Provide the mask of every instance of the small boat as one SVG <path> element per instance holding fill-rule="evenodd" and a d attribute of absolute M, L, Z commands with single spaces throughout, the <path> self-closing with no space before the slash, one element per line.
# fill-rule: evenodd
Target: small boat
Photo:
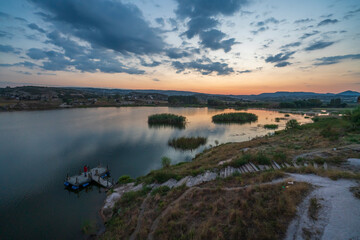
<path fill-rule="evenodd" d="M 99 166 L 88 170 L 90 171 L 86 172 L 88 173 L 83 172 L 78 175 L 71 176 L 71 177 L 67 176 L 64 182 L 65 187 L 69 188 L 73 190 L 79 190 L 80 188 L 84 188 L 90 185 L 93 181 L 97 183 L 106 188 L 109 188 L 113 186 L 113 183 L 106 180 L 105 178 L 110 176 L 110 172 L 107 166 L 106 168 Z"/>

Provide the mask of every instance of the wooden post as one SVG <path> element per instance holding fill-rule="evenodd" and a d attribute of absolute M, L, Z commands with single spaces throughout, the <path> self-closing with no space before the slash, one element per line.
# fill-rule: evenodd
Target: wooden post
<path fill-rule="evenodd" d="M 75 185 L 76 184 L 78 184 L 78 177 L 76 177 Z"/>

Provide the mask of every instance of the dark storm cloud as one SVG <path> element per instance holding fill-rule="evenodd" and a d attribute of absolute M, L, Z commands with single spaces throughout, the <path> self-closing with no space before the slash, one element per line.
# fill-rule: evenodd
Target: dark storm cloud
<path fill-rule="evenodd" d="M 304 49 L 306 50 L 304 51 L 310 51 L 317 50 L 325 48 L 334 44 L 336 42 L 329 42 L 321 41 L 317 41 L 319 42 L 315 42 L 310 45 Z"/>
<path fill-rule="evenodd" d="M 54 73 L 38 72 L 37 75 L 41 76 L 39 75 L 50 76 L 56 76 L 56 74 Z"/>
<path fill-rule="evenodd" d="M 140 10 L 134 4 L 126 4 L 118 1 L 102 0 L 104 1 L 90 0 L 86 1 L 86 5 L 82 0 L 65 0 L 59 1 L 37 0 L 29 0 L 50 13 L 41 14 L 48 21 L 50 21 L 60 28 L 66 29 L 66 32 L 86 41 L 90 43 L 94 47 L 102 47 L 126 54 L 128 52 L 132 53 L 143 54 L 160 53 L 165 45 L 162 39 L 155 29 L 151 28 L 144 19 Z"/>
<path fill-rule="evenodd" d="M 168 18 L 167 21 L 171 26 L 173 29 L 173 31 L 177 31 L 178 29 L 178 25 L 177 21 L 173 18 Z"/>
<path fill-rule="evenodd" d="M 326 57 L 318 58 L 316 59 L 317 61 L 314 65 L 318 66 L 323 65 L 329 65 L 336 64 L 342 61 L 343 60 L 360 60 L 360 54 L 350 54 L 348 55 L 342 55 Z"/>
<path fill-rule="evenodd" d="M 52 32 L 47 34 L 48 39 L 46 42 L 57 46 L 63 48 L 66 56 L 70 58 L 72 58 L 79 55 L 86 54 L 85 51 L 87 50 L 84 46 L 80 46 L 77 42 L 64 35 L 63 35 L 58 31 L 54 31 Z"/>
<path fill-rule="evenodd" d="M 251 23 L 250 25 L 258 27 L 262 27 L 268 24 L 268 23 L 279 24 L 277 23 L 281 22 L 273 17 L 269 18 L 263 21 L 255 22 Z"/>
<path fill-rule="evenodd" d="M 230 51 L 232 45 L 236 44 L 235 39 L 231 38 L 232 39 L 223 40 L 224 36 L 222 32 L 215 29 L 219 24 L 219 21 L 215 18 L 221 15 L 224 16 L 230 16 L 239 11 L 242 6 L 248 3 L 248 0 L 214 0 L 210 1 L 206 0 L 176 0 L 178 4 L 176 11 L 177 17 L 183 20 L 188 18 L 187 26 L 187 30 L 184 34 L 190 39 L 199 34 L 201 39 L 200 44 L 205 47 L 213 50 L 222 49 L 226 52 Z"/>
<path fill-rule="evenodd" d="M 165 22 L 163 18 L 156 18 L 155 20 L 159 25 L 164 26 Z"/>
<path fill-rule="evenodd" d="M 142 70 L 127 67 L 122 64 L 113 56 L 108 55 L 102 51 L 95 50 L 91 50 L 87 53 L 71 54 L 71 60 L 69 60 L 69 56 L 66 55 L 66 49 L 64 54 L 60 52 L 52 51 L 46 51 L 36 48 L 32 48 L 26 53 L 29 57 L 35 60 L 43 60 L 42 65 L 38 67 L 44 70 L 53 71 L 71 71 L 78 70 L 82 72 L 91 72 L 93 73 L 98 71 L 106 73 L 117 73 L 140 74 L 146 73 Z M 161 63 L 155 62 L 148 64 L 144 62 L 144 64 L 149 66 L 156 65 Z"/>
<path fill-rule="evenodd" d="M 277 64 L 273 66 L 277 67 L 285 67 L 291 65 L 291 63 L 286 61 L 278 63 Z"/>
<path fill-rule="evenodd" d="M 296 24 L 307 23 L 314 21 L 314 19 L 307 18 L 305 19 L 299 19 L 293 22 Z"/>
<path fill-rule="evenodd" d="M 263 21 L 253 22 L 249 25 L 256 27 L 257 27 L 257 30 L 254 30 L 250 32 L 254 35 L 257 35 L 258 33 L 263 32 L 269 29 L 269 27 L 267 25 L 270 23 L 277 24 L 281 22 L 273 17 L 270 17 Z"/>
<path fill-rule="evenodd" d="M 17 73 L 25 75 L 33 75 L 29 72 L 25 71 L 14 71 Z"/>
<path fill-rule="evenodd" d="M 329 14 L 327 15 L 322 15 L 319 17 L 324 18 L 329 18 L 333 16 L 333 14 Z"/>
<path fill-rule="evenodd" d="M 185 57 L 189 57 L 191 54 L 189 52 L 181 50 L 182 49 L 175 48 L 171 48 L 166 50 L 166 54 L 169 58 L 174 59 L 179 59 Z"/>
<path fill-rule="evenodd" d="M 145 62 L 142 58 L 140 61 L 141 61 L 141 65 L 145 67 L 155 67 L 160 65 L 161 63 L 162 62 L 154 61 L 150 63 Z"/>
<path fill-rule="evenodd" d="M 184 62 L 184 63 L 177 61 L 173 61 L 172 65 L 176 70 L 177 68 L 177 73 L 180 73 L 188 69 L 194 70 L 201 73 L 203 75 L 208 75 L 212 73 L 217 73 L 217 75 L 228 75 L 234 72 L 233 68 L 229 67 L 227 63 L 214 62 L 207 60 L 197 59 L 199 60 L 188 62 Z"/>
<path fill-rule="evenodd" d="M 5 31 L 0 30 L 0 37 L 2 38 L 6 38 L 11 39 L 13 36 L 13 34 Z"/>
<path fill-rule="evenodd" d="M 219 23 L 218 21 L 212 18 L 202 17 L 194 17 L 187 23 L 188 29 L 184 34 L 190 39 L 194 37 L 196 35 L 202 32 L 202 31 L 216 27 Z"/>
<path fill-rule="evenodd" d="M 260 32 L 263 32 L 269 29 L 269 27 L 260 27 L 260 28 L 254 31 L 251 31 L 252 34 L 256 35 Z"/>
<path fill-rule="evenodd" d="M 352 11 L 350 11 L 346 14 L 351 14 L 360 13 L 360 8 L 357 9 Z"/>
<path fill-rule="evenodd" d="M 282 49 L 287 49 L 293 47 L 297 47 L 301 45 L 301 42 L 294 42 L 292 43 L 291 43 L 281 46 Z"/>
<path fill-rule="evenodd" d="M 280 62 L 284 61 L 289 59 L 291 55 L 292 55 L 296 52 L 287 52 L 285 53 L 281 53 L 271 56 L 267 57 L 265 60 L 265 62 L 273 63 Z"/>
<path fill-rule="evenodd" d="M 73 63 L 70 60 L 65 57 L 65 55 L 59 52 L 51 51 L 50 51 L 45 52 L 45 53 L 48 60 L 44 62 L 43 63 L 42 69 L 46 70 L 55 71 L 69 71 L 69 65 L 70 67 Z"/>
<path fill-rule="evenodd" d="M 354 15 L 360 12 L 360 8 L 359 8 L 348 12 L 347 12 L 345 16 L 344 15 L 344 19 L 351 19 L 349 18 L 356 16 Z"/>
<path fill-rule="evenodd" d="M 30 48 L 26 54 L 31 58 L 35 60 L 44 59 L 48 56 L 47 55 L 46 52 L 40 49 L 36 48 L 31 48 L 31 50 Z"/>
<path fill-rule="evenodd" d="M 19 54 L 20 52 L 20 51 L 9 45 L 4 45 L 0 44 L 0 52 L 7 53 Z"/>
<path fill-rule="evenodd" d="M 315 35 L 321 32 L 318 31 L 316 30 L 310 33 L 306 33 L 301 36 L 300 39 L 305 39 Z"/>
<path fill-rule="evenodd" d="M 28 27 L 31 29 L 36 30 L 42 33 L 46 33 L 46 31 L 38 26 L 37 24 L 33 23 L 29 24 L 28 23 Z"/>
<path fill-rule="evenodd" d="M 25 67 L 31 69 L 32 69 L 38 65 L 28 61 L 22 61 L 24 62 L 20 62 L 12 64 L 0 64 L 0 67 L 16 67 L 20 66 L 21 67 Z"/>
<path fill-rule="evenodd" d="M 226 35 L 222 32 L 218 30 L 214 29 L 210 30 L 201 32 L 199 36 L 200 36 L 200 43 L 204 46 L 213 50 L 223 49 L 225 53 L 226 52 L 230 52 L 232 45 L 236 44 L 235 39 L 233 38 L 226 40 L 222 40 Z"/>
<path fill-rule="evenodd" d="M 269 48 L 270 46 L 274 41 L 273 39 L 269 39 L 264 41 L 267 43 L 263 44 L 263 48 Z"/>
<path fill-rule="evenodd" d="M 237 73 L 241 74 L 246 73 L 250 73 L 253 71 L 251 70 L 245 70 L 241 71 L 237 71 Z"/>
<path fill-rule="evenodd" d="M 334 24 L 338 22 L 340 22 L 336 19 L 326 19 L 324 20 L 320 22 L 319 22 L 317 26 L 322 26 L 330 24 Z"/>
<path fill-rule="evenodd" d="M 191 18 L 200 16 L 205 17 L 213 17 L 219 15 L 229 16 L 234 14 L 235 12 L 239 11 L 242 6 L 248 3 L 248 0 L 210 0 L 212 1 L 206 0 L 175 0 L 178 2 L 178 6 L 175 12 L 179 17 L 184 18 L 189 17 Z"/>

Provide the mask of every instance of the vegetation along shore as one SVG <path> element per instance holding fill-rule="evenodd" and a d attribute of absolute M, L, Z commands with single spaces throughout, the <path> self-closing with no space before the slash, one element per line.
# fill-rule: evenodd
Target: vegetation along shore
<path fill-rule="evenodd" d="M 207 138 L 203 137 L 182 137 L 178 138 L 175 138 L 171 139 L 168 141 L 168 145 L 175 148 L 175 149 L 188 150 L 192 150 L 197 148 L 202 145 L 206 144 Z"/>
<path fill-rule="evenodd" d="M 358 165 L 351 165 L 348 159 L 360 159 L 360 106 L 341 117 L 315 117 L 313 123 L 300 125 L 294 120 L 289 120 L 285 130 L 276 131 L 274 135 L 257 138 L 246 142 L 222 144 L 208 149 L 199 154 L 190 162 L 171 165 L 168 158 L 162 169 L 155 170 L 144 176 L 134 179 L 127 176 L 121 178 L 118 185 L 108 192 L 108 196 L 102 211 L 102 215 L 106 222 L 106 231 L 99 239 L 262 239 L 272 239 L 291 238 L 292 234 L 301 234 L 310 238 L 325 234 L 325 228 L 317 229 L 323 220 L 332 224 L 335 219 L 319 209 L 329 203 L 331 196 L 325 194 L 318 198 L 317 181 L 322 181 L 332 192 L 336 186 L 343 186 L 348 193 L 345 197 L 358 204 L 355 179 L 360 180 L 360 169 Z M 297 223 L 292 220 L 300 214 L 298 208 L 305 208 L 301 211 L 309 212 L 309 225 L 299 230 L 292 230 Z M 343 211 L 348 211 L 355 224 L 359 221 L 356 217 L 357 211 L 351 213 L 353 206 L 345 206 Z M 314 174 L 320 176 L 316 178 L 307 174 Z M 338 208 L 337 204 L 333 202 L 333 208 Z M 339 179 L 349 179 L 346 181 L 335 181 Z M 350 227 L 357 231 L 353 223 Z"/>

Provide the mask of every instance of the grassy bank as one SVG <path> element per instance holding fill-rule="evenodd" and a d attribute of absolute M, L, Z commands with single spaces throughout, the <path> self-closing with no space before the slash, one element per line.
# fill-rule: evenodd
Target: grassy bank
<path fill-rule="evenodd" d="M 190 189 L 184 186 L 172 189 L 165 187 L 158 189 L 150 194 L 145 189 L 136 193 L 127 194 L 114 208 L 115 215 L 107 225 L 107 230 L 101 239 L 126 239 L 134 232 L 140 212 L 140 206 L 146 206 L 141 216 L 141 227 L 136 239 L 146 239 L 151 232 L 155 239 L 278 239 L 284 236 L 288 223 L 295 214 L 297 205 L 311 188 L 307 183 L 297 183 L 288 188 L 282 187 L 287 183 L 238 188 L 252 182 L 253 178 L 257 182 L 268 181 L 283 176 L 279 173 L 268 173 L 252 174 L 213 181 L 196 188 Z"/>
<path fill-rule="evenodd" d="M 340 148 L 346 145 L 360 143 L 360 129 L 356 123 L 356 119 L 351 120 L 355 115 L 347 118 L 329 118 L 331 117 L 315 118 L 313 123 L 302 125 L 295 128 L 290 127 L 286 130 L 276 131 L 274 135 L 258 138 L 245 142 L 223 144 L 219 146 L 208 149 L 199 154 L 190 162 L 173 165 L 166 169 L 161 169 L 152 171 L 147 175 L 137 179 L 138 182 L 164 182 L 171 178 L 180 179 L 185 176 L 189 175 L 193 176 L 215 168 L 219 168 L 219 162 L 223 161 L 232 160 L 228 165 L 237 166 L 249 161 L 260 164 L 266 164 L 273 160 L 279 163 L 292 161 L 294 157 L 313 150 L 330 149 L 322 155 L 310 159 L 305 158 L 306 161 L 319 161 L 322 163 L 326 162 L 330 164 L 339 164 L 348 158 L 353 157 L 360 157 L 360 155 L 350 151 L 332 151 L 333 148 Z M 247 148 L 246 152 L 242 151 Z"/>
<path fill-rule="evenodd" d="M 360 179 L 360 174 L 342 170 L 326 170 L 311 166 L 298 168 L 288 168 L 282 171 L 271 171 L 235 175 L 225 179 L 220 178 L 191 188 L 184 186 L 172 189 L 163 186 L 150 194 L 147 188 L 135 193 L 129 193 L 116 205 L 113 218 L 107 223 L 107 230 L 102 239 L 126 239 L 133 233 L 140 218 L 141 228 L 137 235 L 138 239 L 146 239 L 151 233 L 155 239 L 277 239 L 283 238 L 290 220 L 295 216 L 296 207 L 311 188 L 307 183 L 296 183 L 285 188 L 286 183 L 266 185 L 261 184 L 284 176 L 285 172 L 310 173 L 336 180 L 341 178 L 350 179 Z M 247 142 L 229 143 L 207 149 L 198 155 L 190 162 L 176 164 L 152 171 L 148 175 L 136 178 L 136 183 L 162 183 L 171 178 L 178 180 L 186 176 L 193 176 L 203 173 L 207 170 L 219 169 L 228 166 L 238 167 L 250 162 L 267 166 L 273 160 L 279 163 L 293 162 L 326 164 L 339 167 L 348 157 L 360 158 L 360 152 L 352 150 L 351 145 L 357 148 L 360 143 L 359 109 L 349 113 L 344 118 L 334 117 L 315 118 L 313 123 L 300 126 L 293 121 L 288 124 L 286 130 L 276 131 L 274 135 L 257 138 Z M 316 218 L 317 207 L 315 200 L 310 213 Z M 129 177 L 123 177 L 122 181 L 127 182 Z M 140 216 L 140 208 L 144 210 Z"/>
<path fill-rule="evenodd" d="M 244 123 L 253 122 L 257 121 L 258 117 L 255 114 L 251 113 L 246 113 L 242 112 L 240 113 L 225 113 L 216 115 L 212 117 L 212 121 L 215 123 Z"/>

